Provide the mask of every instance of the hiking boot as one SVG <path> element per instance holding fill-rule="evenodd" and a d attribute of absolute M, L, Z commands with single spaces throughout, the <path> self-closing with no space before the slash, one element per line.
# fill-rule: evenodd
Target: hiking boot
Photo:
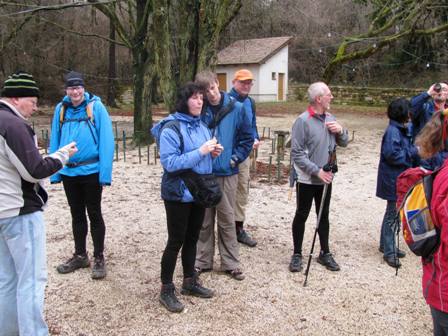
<path fill-rule="evenodd" d="M 400 263 L 399 259 L 392 255 L 393 256 L 384 256 L 383 258 L 389 266 L 394 267 L 392 268 L 397 268 L 401 267 L 401 261 Z"/>
<path fill-rule="evenodd" d="M 214 292 L 213 291 L 202 286 L 198 281 L 197 277 L 195 276 L 188 278 L 184 278 L 182 287 L 181 292 L 181 294 L 186 295 L 194 296 L 202 298 L 212 298 L 214 294 Z"/>
<path fill-rule="evenodd" d="M 397 254 L 398 258 L 404 258 L 406 256 L 406 252 L 400 249 L 397 249 Z M 384 253 L 384 249 L 385 248 L 381 247 L 379 248 L 379 252 Z"/>
<path fill-rule="evenodd" d="M 237 268 L 233 270 L 226 270 L 225 273 L 229 275 L 234 279 L 240 281 L 244 280 L 245 278 L 244 274 L 243 273 L 240 269 Z"/>
<path fill-rule="evenodd" d="M 66 261 L 66 262 L 59 265 L 56 268 L 59 273 L 64 274 L 70 273 L 80 268 L 86 268 L 90 266 L 90 262 L 87 254 L 83 255 L 80 255 L 74 254 L 73 257 Z"/>
<path fill-rule="evenodd" d="M 290 272 L 300 272 L 302 269 L 302 255 L 297 253 L 292 255 L 289 267 Z"/>
<path fill-rule="evenodd" d="M 99 257 L 95 257 L 94 262 L 94 264 L 92 270 L 91 278 L 94 279 L 102 279 L 106 276 L 107 272 L 106 266 L 105 264 L 105 260 L 103 256 Z"/>
<path fill-rule="evenodd" d="M 175 288 L 174 284 L 170 283 L 171 284 L 163 284 L 161 288 L 161 292 L 159 298 L 159 302 L 169 311 L 178 313 L 183 311 L 184 307 L 184 306 L 177 298 L 175 294 Z"/>
<path fill-rule="evenodd" d="M 328 270 L 333 271 L 339 271 L 340 269 L 339 265 L 336 262 L 333 257 L 331 253 L 323 253 L 323 251 L 321 251 L 318 258 L 317 257 L 317 262 L 325 266 Z"/>
<path fill-rule="evenodd" d="M 248 233 L 244 230 L 241 230 L 241 231 L 237 233 L 237 241 L 250 247 L 254 247 L 257 245 L 257 241 L 256 241 L 250 237 Z"/>

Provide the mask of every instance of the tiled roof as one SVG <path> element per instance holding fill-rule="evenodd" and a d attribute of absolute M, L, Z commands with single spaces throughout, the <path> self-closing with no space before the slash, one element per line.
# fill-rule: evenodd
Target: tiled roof
<path fill-rule="evenodd" d="M 258 39 L 242 40 L 236 41 L 218 53 L 218 65 L 243 64 L 258 64 L 263 63 L 283 47 L 288 44 L 292 37 L 288 36 L 281 37 L 261 38 Z"/>

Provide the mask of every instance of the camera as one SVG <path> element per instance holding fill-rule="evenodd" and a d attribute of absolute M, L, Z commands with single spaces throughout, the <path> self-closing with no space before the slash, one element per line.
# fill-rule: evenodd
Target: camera
<path fill-rule="evenodd" d="M 442 87 L 441 83 L 436 83 L 434 86 L 434 91 L 438 93 L 440 93 L 440 92 L 442 88 Z"/>

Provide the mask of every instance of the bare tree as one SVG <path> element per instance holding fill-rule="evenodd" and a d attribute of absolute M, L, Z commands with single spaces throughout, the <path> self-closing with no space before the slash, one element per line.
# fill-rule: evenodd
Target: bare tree
<path fill-rule="evenodd" d="M 370 16 L 370 24 L 366 32 L 359 34 L 345 37 L 339 46 L 334 56 L 326 68 L 323 77 L 329 82 L 335 74 L 338 67 L 347 62 L 355 60 L 368 58 L 385 48 L 393 45 L 405 39 L 427 36 L 431 36 L 448 31 L 448 24 L 446 20 L 446 9 L 440 5 L 440 1 L 432 0 L 365 0 L 356 2 L 369 3 L 373 7 L 373 11 Z"/>

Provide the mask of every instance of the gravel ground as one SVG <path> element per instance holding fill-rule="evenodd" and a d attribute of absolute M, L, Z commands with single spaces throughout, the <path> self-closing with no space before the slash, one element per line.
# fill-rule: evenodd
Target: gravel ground
<path fill-rule="evenodd" d="M 421 267 L 418 257 L 409 255 L 402 260 L 403 266 L 398 273 L 384 262 L 378 248 L 381 221 L 386 203 L 375 197 L 376 173 L 381 137 L 387 121 L 378 117 L 339 113 L 338 117 L 345 126 L 356 132 L 354 140 L 349 147 L 338 151 L 339 171 L 334 181 L 330 220 L 330 245 L 336 260 L 340 263 L 341 271 L 333 273 L 325 269 L 313 259 L 307 287 L 303 287 L 304 275 L 287 271 L 292 249 L 291 224 L 295 209 L 295 194 L 290 200 L 288 184 L 266 183 L 266 177 L 256 176 L 252 181 L 247 217 L 247 228 L 259 242 L 255 248 L 240 247 L 241 263 L 247 278 L 240 283 L 219 272 L 219 255 L 216 259 L 216 270 L 200 276 L 204 285 L 217 291 L 213 299 L 203 299 L 179 296 L 186 308 L 182 314 L 170 314 L 158 303 L 160 259 L 167 238 L 164 207 L 159 195 L 161 170 L 159 164 L 139 164 L 135 151 L 127 156 L 127 162 L 120 161 L 115 164 L 113 185 L 104 190 L 103 211 L 107 227 L 106 252 L 108 275 L 103 281 L 91 281 L 89 268 L 66 275 L 59 275 L 54 268 L 72 253 L 73 246 L 69 210 L 61 185 L 48 185 L 50 200 L 46 210 L 48 263 L 49 276 L 46 297 L 46 317 L 53 335 L 240 335 L 430 335 L 432 328 L 430 314 L 421 293 Z M 273 130 L 290 130 L 295 117 L 290 115 L 283 118 L 259 117 L 259 127 L 269 127 Z M 308 219 L 304 242 L 304 253 L 309 253 L 316 217 L 313 212 Z M 265 141 L 258 159 L 266 162 L 271 148 L 270 141 Z M 183 280 L 179 262 L 175 275 L 175 284 L 179 288 Z M 92 253 L 90 237 L 88 248 Z"/>

